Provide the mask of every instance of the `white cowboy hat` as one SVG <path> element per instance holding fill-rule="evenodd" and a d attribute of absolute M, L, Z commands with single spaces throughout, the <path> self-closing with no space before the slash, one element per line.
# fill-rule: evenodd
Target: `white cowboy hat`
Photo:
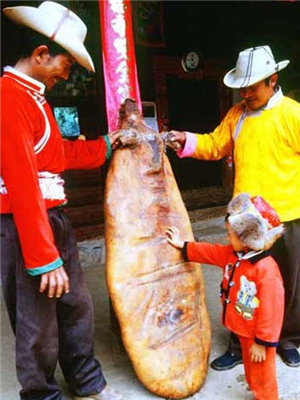
<path fill-rule="evenodd" d="M 86 25 L 83 22 L 77 15 L 67 8 L 57 3 L 49 1 L 44 1 L 38 8 L 34 7 L 24 6 L 8 7 L 3 10 L 4 14 L 15 23 L 28 27 L 44 35 L 57 43 L 73 56 L 78 63 L 90 71 L 95 71 L 94 65 L 92 60 L 83 43 L 85 39 L 87 31 Z"/>
<path fill-rule="evenodd" d="M 275 59 L 269 46 L 260 46 L 247 49 L 239 53 L 236 67 L 228 72 L 223 79 L 225 85 L 231 88 L 242 88 L 250 86 L 276 73 L 283 69 L 288 65 L 290 61 L 286 60 L 276 63 Z"/>

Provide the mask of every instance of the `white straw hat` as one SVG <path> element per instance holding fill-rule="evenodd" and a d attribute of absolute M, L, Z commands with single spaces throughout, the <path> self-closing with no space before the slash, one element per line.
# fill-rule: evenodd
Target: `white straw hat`
<path fill-rule="evenodd" d="M 60 4 L 50 1 L 44 1 L 38 8 L 34 7 L 24 6 L 8 7 L 3 9 L 4 14 L 15 23 L 28 27 L 44 35 L 57 43 L 73 56 L 78 63 L 90 71 L 95 71 L 93 62 L 83 43 L 85 39 L 87 31 L 86 25 L 83 22 L 75 13 Z"/>
<path fill-rule="evenodd" d="M 236 67 L 228 72 L 223 79 L 225 85 L 231 88 L 242 88 L 250 86 L 276 73 L 283 69 L 288 65 L 290 61 L 286 60 L 276 63 L 275 59 L 269 46 L 260 46 L 247 49 L 239 53 Z"/>

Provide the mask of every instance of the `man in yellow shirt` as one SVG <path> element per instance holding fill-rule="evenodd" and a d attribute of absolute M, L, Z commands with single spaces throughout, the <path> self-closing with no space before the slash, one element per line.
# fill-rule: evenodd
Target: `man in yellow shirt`
<path fill-rule="evenodd" d="M 231 88 L 238 89 L 244 100 L 231 108 L 219 126 L 211 133 L 201 134 L 173 131 L 173 140 L 179 142 L 181 148 L 177 153 L 180 158 L 187 157 L 208 160 L 218 160 L 233 152 L 235 169 L 234 196 L 242 192 L 249 192 L 252 196 L 261 195 L 275 208 L 285 226 L 285 233 L 270 251 L 279 264 L 285 285 L 285 316 L 279 343 L 278 352 L 285 363 L 292 367 L 300 367 L 300 356 L 297 349 L 300 344 L 300 104 L 294 100 L 284 96 L 280 87 L 277 83 L 278 77 L 277 73 L 288 65 L 288 60 L 276 62 L 269 46 L 260 46 L 247 49 L 239 53 L 236 67 L 227 73 L 224 78 L 224 84 Z M 211 365 L 215 370 L 228 370 L 242 362 L 239 343 L 233 333 L 226 353 L 214 360 Z"/>

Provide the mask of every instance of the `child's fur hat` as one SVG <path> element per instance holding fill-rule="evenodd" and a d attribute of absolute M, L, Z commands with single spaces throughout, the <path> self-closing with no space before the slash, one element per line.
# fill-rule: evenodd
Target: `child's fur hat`
<path fill-rule="evenodd" d="M 229 216 L 227 220 L 233 230 L 242 242 L 250 249 L 258 251 L 270 249 L 275 242 L 284 232 L 284 228 L 275 210 L 260 196 L 250 197 L 250 195 L 246 193 L 242 193 L 235 197 L 228 205 L 228 212 Z"/>

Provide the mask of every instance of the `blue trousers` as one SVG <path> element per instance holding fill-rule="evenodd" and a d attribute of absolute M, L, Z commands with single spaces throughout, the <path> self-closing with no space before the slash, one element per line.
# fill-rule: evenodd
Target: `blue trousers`
<path fill-rule="evenodd" d="M 16 362 L 17 376 L 22 388 L 20 395 L 21 400 L 61 400 L 62 396 L 54 376 L 58 360 L 63 374 L 72 392 L 80 396 L 101 392 L 106 384 L 99 362 L 95 359 L 93 346 L 94 319 L 92 302 L 86 287 L 78 256 L 76 241 L 69 222 L 62 210 L 55 208 L 48 211 L 49 218 L 54 234 L 56 245 L 64 262 L 64 267 L 69 277 L 70 283 L 70 292 L 59 299 L 48 299 L 47 293 L 39 294 L 40 276 L 30 276 L 25 269 L 18 236 L 12 215 L 5 214 L 1 216 L 1 276 L 4 296 L 11 325 L 16 337 Z"/>

